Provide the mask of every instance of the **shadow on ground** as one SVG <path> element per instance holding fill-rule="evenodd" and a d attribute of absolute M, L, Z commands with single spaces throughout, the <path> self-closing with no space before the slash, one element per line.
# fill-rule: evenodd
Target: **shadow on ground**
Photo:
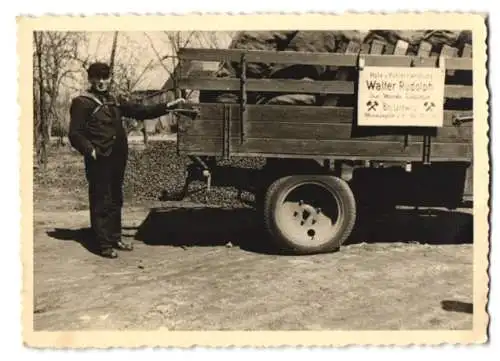
<path fill-rule="evenodd" d="M 94 254 L 98 254 L 98 252 L 91 229 L 89 228 L 68 229 L 62 228 L 55 228 L 54 230 L 46 232 L 48 236 L 59 240 L 66 241 L 72 241 L 78 243 L 83 247 L 90 252 Z"/>
<path fill-rule="evenodd" d="M 279 251 L 272 247 L 261 221 L 254 210 L 250 208 L 231 209 L 211 208 L 153 208 L 139 227 L 127 229 L 136 231 L 134 238 L 149 245 L 167 245 L 187 247 L 216 246 L 224 246 L 229 242 L 245 250 L 260 253 L 275 253 Z M 472 215 L 466 213 L 435 210 L 429 213 L 418 213 L 413 210 L 396 210 L 381 215 L 360 217 L 354 232 L 345 245 L 364 242 L 372 243 L 411 242 L 436 245 L 445 244 L 464 244 L 472 242 Z"/>
<path fill-rule="evenodd" d="M 230 242 L 234 245 L 246 250 L 259 253 L 274 253 L 273 248 L 269 246 L 269 240 L 253 209 L 247 208 L 227 209 L 206 207 L 208 208 L 153 208 L 139 227 L 124 227 L 125 230 L 136 230 L 134 239 L 149 245 L 167 245 L 183 247 L 204 247 L 225 246 Z"/>
<path fill-rule="evenodd" d="M 433 209 L 425 209 L 421 210 L 409 209 L 395 209 L 379 214 L 363 214 L 359 215 L 355 229 L 352 235 L 346 244 L 362 242 L 373 243 L 398 242 L 412 242 L 435 245 L 456 244 L 470 244 L 473 240 L 473 219 L 472 214 L 461 211 L 453 211 Z"/>
<path fill-rule="evenodd" d="M 462 313 L 473 314 L 473 304 L 459 301 L 447 300 L 445 300 L 441 302 L 442 309 L 446 311 L 453 312 L 458 312 Z"/>

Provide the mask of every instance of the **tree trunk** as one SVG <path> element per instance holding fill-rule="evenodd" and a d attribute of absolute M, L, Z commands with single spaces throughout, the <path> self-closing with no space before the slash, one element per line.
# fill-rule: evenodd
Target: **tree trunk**
<path fill-rule="evenodd" d="M 114 66 L 116 53 L 117 39 L 118 35 L 118 31 L 115 31 L 112 45 L 110 61 L 110 65 L 111 85 L 112 85 L 114 77 Z"/>
<path fill-rule="evenodd" d="M 39 144 L 37 147 L 37 160 L 39 165 L 45 170 L 47 166 L 47 142 L 49 142 L 48 131 L 46 124 L 47 122 L 45 108 L 45 96 L 44 81 L 42 67 L 42 55 L 43 33 L 34 32 L 34 37 L 36 48 L 36 57 L 38 65 L 39 88 L 38 91 L 38 115 L 39 119 L 38 122 L 37 143 Z"/>

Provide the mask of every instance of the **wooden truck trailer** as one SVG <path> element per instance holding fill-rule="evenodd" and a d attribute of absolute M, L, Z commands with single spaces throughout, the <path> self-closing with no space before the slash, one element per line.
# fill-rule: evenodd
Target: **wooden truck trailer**
<path fill-rule="evenodd" d="M 473 132 L 472 121 L 472 49 L 468 44 L 461 50 L 444 45 L 440 53 L 430 53 L 431 45 L 422 41 L 417 55 L 406 55 L 406 44 L 399 42 L 394 47 L 375 42 L 371 45 L 350 43 L 345 53 L 276 52 L 272 51 L 183 48 L 179 54 L 181 67 L 191 61 L 235 62 L 241 70 L 240 77 L 224 78 L 200 76 L 182 77 L 182 69 L 178 81 L 179 89 L 238 92 L 238 101 L 231 103 L 198 103 L 185 106 L 196 110 L 192 117 L 181 116 L 179 120 L 178 154 L 190 156 L 193 161 L 186 178 L 186 190 L 190 179 L 206 179 L 208 190 L 217 172 L 217 160 L 238 157 L 260 157 L 266 159 L 265 166 L 243 180 L 253 187 L 264 225 L 278 245 L 299 255 L 337 250 L 351 233 L 360 210 L 396 205 L 459 208 L 472 191 Z M 319 81 L 287 79 L 247 79 L 245 68 L 248 63 L 273 63 L 335 66 L 355 74 L 354 78 Z M 288 105 L 248 104 L 247 96 L 249 92 L 317 94 L 350 97 L 353 101 L 351 105 Z M 231 184 L 232 179 L 224 179 L 225 184 Z"/>

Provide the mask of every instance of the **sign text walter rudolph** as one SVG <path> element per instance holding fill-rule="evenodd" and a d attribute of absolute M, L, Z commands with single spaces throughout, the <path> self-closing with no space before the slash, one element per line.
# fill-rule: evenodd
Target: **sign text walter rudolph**
<path fill-rule="evenodd" d="M 444 70 L 437 68 L 402 68 L 380 67 L 367 67 L 360 71 L 358 95 L 358 124 L 372 126 L 414 126 L 437 127 L 442 126 L 443 118 L 444 83 L 445 77 Z"/>

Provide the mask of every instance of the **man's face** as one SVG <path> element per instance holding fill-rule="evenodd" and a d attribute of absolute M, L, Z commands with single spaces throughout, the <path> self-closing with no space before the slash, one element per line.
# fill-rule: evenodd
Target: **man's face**
<path fill-rule="evenodd" d="M 94 76 L 89 78 L 89 81 L 93 89 L 101 93 L 106 93 L 109 89 L 110 82 L 110 78 L 108 75 L 107 77 L 101 76 Z"/>

